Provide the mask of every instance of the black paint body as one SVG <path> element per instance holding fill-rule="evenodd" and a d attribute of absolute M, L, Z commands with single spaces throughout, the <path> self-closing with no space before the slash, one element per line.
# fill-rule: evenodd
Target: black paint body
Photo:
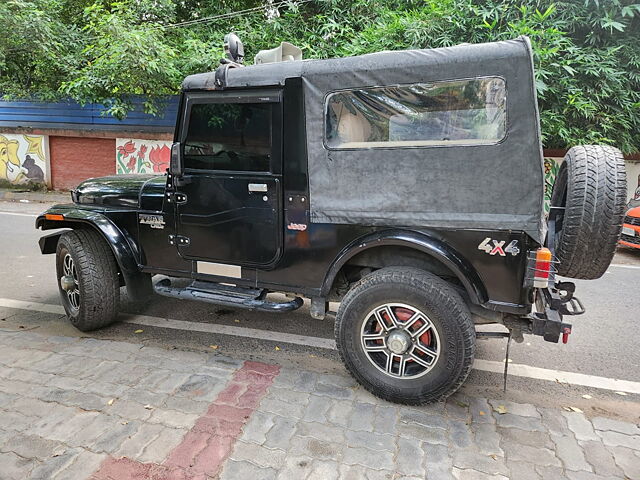
<path fill-rule="evenodd" d="M 264 89 L 273 106 L 271 171 L 266 173 L 185 171 L 183 177 L 130 175 L 88 180 L 73 191 L 74 204 L 55 206 L 45 213 L 64 214 L 65 221 L 51 221 L 40 215 L 35 223 L 42 229 L 75 227 L 80 223 L 97 228 L 111 245 L 126 282 L 133 282 L 139 275 L 160 273 L 172 276 L 236 284 L 327 299 L 343 265 L 360 258 L 376 267 L 393 251 L 403 251 L 405 265 L 412 265 L 412 255 L 429 258 L 464 288 L 471 302 L 493 310 L 524 315 L 531 311 L 531 289 L 523 287 L 527 264 L 527 251 L 540 247 L 523 231 L 401 228 L 360 225 L 310 223 L 303 92 L 301 79 L 290 79 L 281 90 Z M 182 142 L 188 102 L 192 96 L 230 99 L 261 95 L 261 89 L 230 92 L 183 93 L 175 142 Z M 241 278 L 221 277 L 197 273 L 196 261 L 241 265 Z M 490 255 L 477 247 L 486 238 L 509 242 L 517 240 L 520 254 Z M 140 221 L 146 215 L 162 216 L 163 229 Z M 267 193 L 249 192 L 248 183 L 267 184 Z M 176 235 L 189 238 L 188 245 L 171 244 L 168 239 Z M 41 241 L 42 253 L 51 253 L 51 241 Z M 186 203 L 177 204 L 180 195 L 186 196 Z"/>

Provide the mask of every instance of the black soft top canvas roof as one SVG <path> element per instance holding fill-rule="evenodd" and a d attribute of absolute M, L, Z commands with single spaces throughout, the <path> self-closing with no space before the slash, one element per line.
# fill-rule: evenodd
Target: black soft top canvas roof
<path fill-rule="evenodd" d="M 527 37 L 512 40 L 425 50 L 390 51 L 345 58 L 274 63 L 229 69 L 224 89 L 283 85 L 287 78 L 302 78 L 304 87 L 311 222 L 512 230 L 524 231 L 541 244 L 545 234 L 543 203 L 544 176 L 531 47 Z M 474 78 L 487 76 L 500 77 L 505 81 L 507 93 L 506 135 L 499 143 L 491 144 L 328 150 L 324 144 L 324 105 L 327 94 L 343 89 L 422 83 Z M 183 90 L 215 90 L 215 72 L 188 76 L 183 83 Z"/>

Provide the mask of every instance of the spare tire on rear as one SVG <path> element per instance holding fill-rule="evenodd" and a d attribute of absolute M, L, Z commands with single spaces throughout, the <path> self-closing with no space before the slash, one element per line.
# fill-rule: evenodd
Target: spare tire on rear
<path fill-rule="evenodd" d="M 602 276 L 610 264 L 620 237 L 626 201 L 626 177 L 623 156 L 619 150 L 610 146 L 587 145 L 572 147 L 566 154 L 558 172 L 551 197 L 551 216 L 555 214 L 556 222 L 555 251 L 558 273 L 563 276 L 579 279 L 596 279 Z"/>

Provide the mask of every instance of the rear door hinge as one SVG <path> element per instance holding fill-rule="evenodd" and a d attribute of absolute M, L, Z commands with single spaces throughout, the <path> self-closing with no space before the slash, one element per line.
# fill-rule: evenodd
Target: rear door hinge
<path fill-rule="evenodd" d="M 168 238 L 168 243 L 171 245 L 185 246 L 189 246 L 190 244 L 190 238 L 188 237 L 183 236 L 179 235 L 169 235 Z"/>
<path fill-rule="evenodd" d="M 181 193 L 177 192 L 167 192 L 165 195 L 166 200 L 170 203 L 183 204 L 187 203 L 187 198 L 186 194 Z"/>

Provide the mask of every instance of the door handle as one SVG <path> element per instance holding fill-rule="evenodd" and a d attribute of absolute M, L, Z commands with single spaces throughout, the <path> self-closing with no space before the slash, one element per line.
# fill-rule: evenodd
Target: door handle
<path fill-rule="evenodd" d="M 267 192 L 268 188 L 266 183 L 249 183 L 248 186 L 248 191 L 251 192 Z"/>

